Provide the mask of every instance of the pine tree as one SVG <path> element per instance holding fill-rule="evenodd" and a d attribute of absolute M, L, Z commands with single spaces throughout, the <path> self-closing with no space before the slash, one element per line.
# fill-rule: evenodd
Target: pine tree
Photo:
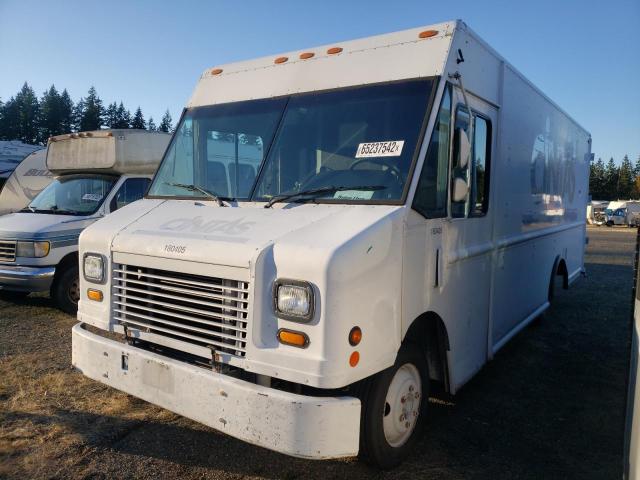
<path fill-rule="evenodd" d="M 84 108 L 83 108 L 79 123 L 79 130 L 82 131 L 99 130 L 103 123 L 104 109 L 102 102 L 93 86 L 89 90 L 86 99 L 84 99 Z"/>
<path fill-rule="evenodd" d="M 634 184 L 634 177 L 633 168 L 631 163 L 627 155 L 625 155 L 619 168 L 618 187 L 618 195 L 620 199 L 630 199 Z"/>
<path fill-rule="evenodd" d="M 74 104 L 65 88 L 60 96 L 60 114 L 61 118 L 60 127 L 60 133 L 67 133 L 72 131 L 74 123 Z"/>
<path fill-rule="evenodd" d="M 606 197 L 605 178 L 605 167 L 604 163 L 601 158 L 597 158 L 599 159 L 593 165 L 592 171 L 593 181 L 593 188 L 591 188 L 592 183 L 590 178 L 590 191 L 593 199 L 597 200 L 602 199 Z"/>
<path fill-rule="evenodd" d="M 150 131 L 157 131 L 157 128 L 153 119 L 153 117 L 149 117 L 147 128 Z"/>
<path fill-rule="evenodd" d="M 115 122 L 112 126 L 112 128 L 122 129 L 126 129 L 130 128 L 131 116 L 128 110 L 127 111 L 121 101 L 116 110 Z"/>
<path fill-rule="evenodd" d="M 81 125 L 82 119 L 84 115 L 85 105 L 85 100 L 81 97 L 79 101 L 75 105 L 73 109 L 72 116 L 72 131 L 81 131 Z"/>
<path fill-rule="evenodd" d="M 16 95 L 15 100 L 18 110 L 17 139 L 30 144 L 35 144 L 39 139 L 38 131 L 39 111 L 39 103 L 36 95 L 32 88 L 25 82 L 19 93 Z"/>
<path fill-rule="evenodd" d="M 143 116 L 142 112 L 139 106 L 138 107 L 131 122 L 131 128 L 134 129 L 146 129 L 146 123 Z"/>
<path fill-rule="evenodd" d="M 39 142 L 45 145 L 49 137 L 63 133 L 62 126 L 62 112 L 61 97 L 53 84 L 49 89 L 43 93 L 40 102 Z"/>
<path fill-rule="evenodd" d="M 613 159 L 611 157 L 606 166 L 605 172 L 604 191 L 605 195 L 604 200 L 615 200 L 619 198 L 618 191 L 618 170 Z"/>
<path fill-rule="evenodd" d="M 170 114 L 168 109 L 167 109 L 163 116 L 160 124 L 158 128 L 158 131 L 168 133 L 172 131 L 172 118 Z"/>
<path fill-rule="evenodd" d="M 104 122 L 107 127 L 112 128 L 117 128 L 116 126 L 118 119 L 118 108 L 116 102 L 110 103 L 105 111 Z"/>
<path fill-rule="evenodd" d="M 597 162 L 592 162 L 590 165 L 589 188 L 589 192 L 592 199 L 597 200 L 603 197 L 604 166 L 604 164 L 600 157 Z"/>
<path fill-rule="evenodd" d="M 18 104 L 16 101 L 15 97 L 11 97 L 4 105 L 2 109 L 2 114 L 0 117 L 0 139 L 5 140 L 14 140 L 19 138 L 19 128 L 18 130 L 20 114 Z"/>

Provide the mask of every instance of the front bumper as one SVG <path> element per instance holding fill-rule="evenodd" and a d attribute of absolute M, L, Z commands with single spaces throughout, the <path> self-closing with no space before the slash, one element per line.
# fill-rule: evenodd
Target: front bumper
<path fill-rule="evenodd" d="M 48 291 L 52 285 L 55 273 L 55 267 L 32 267 L 9 265 L 2 265 L 0 268 L 0 289 L 4 290 L 34 292 Z"/>
<path fill-rule="evenodd" d="M 72 364 L 86 376 L 194 420 L 249 443 L 297 457 L 321 459 L 356 456 L 359 448 L 360 401 L 352 397 L 314 397 L 290 393 L 258 385 L 198 367 L 99 336 L 86 330 L 83 324 L 77 324 L 72 330 Z"/>

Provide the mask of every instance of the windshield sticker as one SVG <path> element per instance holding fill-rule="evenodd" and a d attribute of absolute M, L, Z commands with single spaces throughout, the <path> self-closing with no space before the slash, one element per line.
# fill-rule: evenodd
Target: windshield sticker
<path fill-rule="evenodd" d="M 386 157 L 401 156 L 404 143 L 404 140 L 399 140 L 397 141 L 389 141 L 377 142 L 359 143 L 355 157 L 356 158 Z"/>
<path fill-rule="evenodd" d="M 86 200 L 95 202 L 99 202 L 102 200 L 103 196 L 99 194 L 94 194 L 88 193 L 83 195 L 82 200 Z"/>
<path fill-rule="evenodd" d="M 343 191 L 339 191 L 334 194 L 334 199 L 345 200 L 370 200 L 374 194 L 373 190 L 366 191 L 364 190 L 347 190 Z"/>

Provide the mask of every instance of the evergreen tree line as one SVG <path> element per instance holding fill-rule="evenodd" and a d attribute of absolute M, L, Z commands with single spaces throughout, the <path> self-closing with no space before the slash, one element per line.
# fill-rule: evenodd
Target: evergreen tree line
<path fill-rule="evenodd" d="M 147 129 L 151 131 L 171 132 L 173 127 L 170 112 L 166 111 L 158 126 L 150 116 L 147 122 L 139 106 L 133 114 L 123 104 L 114 102 L 105 106 L 93 86 L 88 91 L 87 95 L 74 104 L 65 88 L 60 94 L 54 84 L 38 99 L 33 89 L 25 82 L 20 91 L 4 103 L 0 99 L 0 140 L 20 140 L 25 143 L 45 145 L 50 136 L 72 132 L 96 130 L 103 128 L 134 129 Z"/>
<path fill-rule="evenodd" d="M 617 200 L 640 199 L 640 155 L 633 166 L 627 154 L 625 155 L 620 165 L 616 166 L 613 157 L 605 164 L 600 157 L 596 162 L 591 162 L 590 169 L 589 190 L 593 200 Z"/>

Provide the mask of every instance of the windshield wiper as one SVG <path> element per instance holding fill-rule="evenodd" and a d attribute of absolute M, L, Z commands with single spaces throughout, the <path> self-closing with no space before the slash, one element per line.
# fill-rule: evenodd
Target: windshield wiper
<path fill-rule="evenodd" d="M 86 213 L 77 210 L 65 209 L 61 209 L 54 205 L 47 209 L 39 209 L 35 207 L 28 207 L 20 211 L 26 212 L 35 213 L 51 214 L 62 215 L 83 215 Z"/>
<path fill-rule="evenodd" d="M 192 184 L 183 184 L 181 183 L 163 182 L 167 185 L 173 186 L 185 189 L 191 191 L 196 191 L 201 193 L 217 202 L 220 207 L 227 207 L 223 202 L 221 197 L 216 194 L 196 185 Z"/>
<path fill-rule="evenodd" d="M 298 201 L 307 201 L 312 200 L 325 193 L 333 193 L 341 191 L 362 190 L 373 191 L 385 189 L 388 187 L 380 185 L 364 186 L 328 186 L 307 190 L 278 195 L 271 198 L 265 206 L 264 208 L 271 208 L 274 203 L 282 202 L 297 197 L 308 197 Z"/>

